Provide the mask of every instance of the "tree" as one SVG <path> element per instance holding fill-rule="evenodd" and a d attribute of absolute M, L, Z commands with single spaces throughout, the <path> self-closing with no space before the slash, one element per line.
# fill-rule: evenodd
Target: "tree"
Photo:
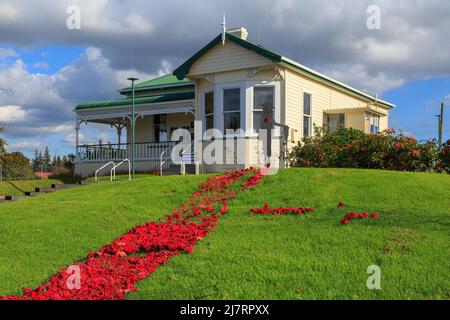
<path fill-rule="evenodd" d="M 38 156 L 38 161 L 39 165 L 37 169 L 37 171 L 41 171 L 42 168 L 42 171 L 44 171 L 43 166 L 43 158 L 42 153 L 40 150 Z"/>
<path fill-rule="evenodd" d="M 73 163 L 71 160 L 71 155 L 64 155 L 63 157 L 59 156 L 54 156 L 51 171 L 54 175 L 54 176 L 61 177 L 72 177 L 73 175 Z"/>
<path fill-rule="evenodd" d="M 68 155 L 63 157 L 63 163 L 64 167 L 70 170 L 73 170 L 74 168 L 75 159 L 75 155 L 71 154 Z"/>
<path fill-rule="evenodd" d="M 42 161 L 43 169 L 46 173 L 47 172 L 51 171 L 51 157 L 48 146 L 46 146 L 44 151 L 43 158 L 43 163 Z"/>
<path fill-rule="evenodd" d="M 12 180 L 25 180 L 34 179 L 35 175 L 31 167 L 29 159 L 25 157 L 22 153 L 18 152 L 14 152 L 10 153 L 5 153 L 0 156 L 0 163 L 3 164 L 3 174 L 5 179 Z"/>
<path fill-rule="evenodd" d="M 34 157 L 32 161 L 32 167 L 35 172 L 40 171 L 41 159 L 39 159 L 43 156 L 40 156 L 40 154 L 38 150 L 35 150 Z"/>
<path fill-rule="evenodd" d="M 3 154 L 5 151 L 6 141 L 1 138 L 0 139 L 0 154 Z M 0 132 L 1 134 L 4 130 L 4 128 L 0 127 Z"/>

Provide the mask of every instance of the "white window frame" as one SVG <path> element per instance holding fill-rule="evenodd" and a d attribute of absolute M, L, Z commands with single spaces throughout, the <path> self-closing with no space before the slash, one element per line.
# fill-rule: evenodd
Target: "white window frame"
<path fill-rule="evenodd" d="M 376 133 L 380 132 L 380 124 L 381 116 L 376 114 L 370 113 L 369 118 L 369 132 L 372 133 Z M 377 129 L 378 127 L 378 131 L 374 132 L 372 132 L 372 123 L 377 124 L 376 127 Z"/>
<path fill-rule="evenodd" d="M 231 89 L 240 89 L 240 106 L 239 110 L 240 114 L 240 128 L 245 130 L 246 116 L 245 111 L 246 101 L 247 103 L 246 94 L 246 82 L 229 82 L 231 83 L 217 84 L 215 87 L 215 101 L 216 105 L 215 127 L 223 133 L 225 138 L 243 137 L 245 133 L 235 134 L 226 134 L 224 127 L 224 114 L 229 112 L 224 112 L 223 104 L 224 100 L 224 90 Z M 231 111 L 236 113 L 237 111 Z"/>
<path fill-rule="evenodd" d="M 272 88 L 273 92 L 273 101 L 272 101 L 274 108 L 273 112 L 275 113 L 275 100 L 276 102 L 275 93 L 275 89 L 276 91 L 275 85 L 270 85 L 256 84 L 258 85 L 253 86 L 252 91 L 253 102 L 251 108 L 252 106 L 252 114 L 251 112 L 252 118 L 252 123 L 251 130 L 252 128 L 252 133 L 256 135 L 259 133 L 255 132 L 254 123 L 254 116 L 255 112 L 263 112 L 263 109 L 256 109 L 255 106 L 254 98 L 255 96 L 255 88 Z"/>
<path fill-rule="evenodd" d="M 274 87 L 274 119 L 276 123 L 281 123 L 281 88 L 280 81 L 247 81 L 247 88 L 246 92 L 247 96 L 246 112 L 246 131 L 247 137 L 258 137 L 258 135 L 255 131 L 253 126 L 254 102 L 254 87 Z M 279 137 L 281 131 L 279 127 L 275 126 L 274 131 L 274 137 Z"/>
<path fill-rule="evenodd" d="M 214 128 L 216 128 L 217 106 L 217 95 L 216 91 L 214 87 L 209 87 L 211 88 L 207 88 L 200 91 L 200 119 L 202 122 L 202 135 L 204 135 L 206 131 L 206 123 L 205 119 L 206 105 L 205 95 L 208 93 L 213 93 L 214 95 Z"/>
<path fill-rule="evenodd" d="M 225 129 L 226 131 L 225 124 L 225 116 L 226 114 L 230 114 L 239 113 L 239 120 L 240 124 L 239 127 L 242 128 L 241 123 L 242 123 L 241 119 L 242 115 L 242 88 L 240 87 L 234 87 L 230 88 L 226 88 L 222 89 L 222 103 L 223 105 L 224 96 L 224 92 L 230 90 L 239 90 L 239 108 L 235 110 L 229 111 L 225 111 L 223 107 L 222 112 L 222 126 L 224 131 L 224 135 L 226 136 Z"/>
<path fill-rule="evenodd" d="M 310 91 L 302 90 L 302 97 L 301 101 L 302 101 L 301 107 L 302 113 L 302 126 L 301 133 L 302 131 L 302 136 L 305 137 L 304 129 L 304 125 L 305 117 L 309 117 L 309 128 L 308 137 L 311 137 L 313 132 L 312 133 L 313 123 L 313 95 Z M 305 98 L 305 94 L 308 94 L 310 97 L 310 115 L 305 114 L 304 109 Z"/>
<path fill-rule="evenodd" d="M 336 115 L 343 115 L 343 119 L 344 119 L 342 128 L 345 128 L 346 126 L 346 124 L 347 116 L 345 112 L 335 112 L 331 113 L 324 113 L 325 117 L 325 121 L 326 120 L 324 124 L 325 125 L 328 132 L 330 132 L 329 129 L 329 124 L 328 126 L 329 120 L 329 116 Z M 339 127 L 338 129 L 340 129 Z"/>
<path fill-rule="evenodd" d="M 216 126 L 216 122 L 215 119 L 217 111 L 216 104 L 216 96 L 214 88 L 204 90 L 200 93 L 202 94 L 201 100 L 202 98 L 202 104 L 201 102 L 202 107 L 201 114 L 202 124 L 202 126 L 203 134 L 206 130 L 206 116 L 214 115 L 213 116 L 213 128 L 217 127 Z M 213 113 L 206 114 L 206 95 L 212 93 L 213 95 Z"/>
<path fill-rule="evenodd" d="M 225 138 L 242 137 L 258 137 L 258 135 L 253 132 L 253 93 L 253 87 L 258 86 L 271 86 L 275 88 L 274 93 L 274 114 L 275 122 L 280 123 L 281 121 L 281 82 L 279 81 L 267 80 L 269 81 L 248 81 L 232 82 L 217 84 L 211 87 L 200 90 L 201 98 L 200 116 L 203 123 L 203 133 L 204 135 L 206 125 L 204 120 L 205 110 L 205 94 L 207 93 L 214 92 L 214 128 L 223 132 Z M 224 115 L 223 106 L 224 90 L 229 89 L 240 89 L 240 128 L 245 131 L 239 134 L 227 135 L 224 131 Z M 275 137 L 279 137 L 281 131 L 279 127 L 275 127 L 274 134 Z"/>

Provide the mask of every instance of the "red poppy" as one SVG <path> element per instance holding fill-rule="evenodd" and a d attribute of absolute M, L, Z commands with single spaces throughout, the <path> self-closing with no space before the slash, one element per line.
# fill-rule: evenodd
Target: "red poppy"
<path fill-rule="evenodd" d="M 351 221 L 354 219 L 358 218 L 359 219 L 364 219 L 368 217 L 377 218 L 379 218 L 379 215 L 376 213 L 370 214 L 367 212 L 362 213 L 364 214 L 360 214 L 356 212 L 351 212 L 347 214 L 341 222 L 341 224 L 346 225 Z"/>

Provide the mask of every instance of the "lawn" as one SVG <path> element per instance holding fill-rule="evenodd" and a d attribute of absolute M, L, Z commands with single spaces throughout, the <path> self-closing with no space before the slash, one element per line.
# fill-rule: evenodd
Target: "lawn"
<path fill-rule="evenodd" d="M 20 294 L 22 287 L 36 287 L 47 280 L 60 269 L 68 264 L 84 259 L 88 252 L 98 250 L 102 245 L 110 242 L 133 227 L 148 221 L 157 220 L 172 210 L 174 206 L 190 196 L 202 181 L 207 180 L 206 176 L 178 176 L 166 177 L 151 176 L 130 182 L 103 183 L 78 187 L 11 203 L 0 203 L 0 295 Z"/>
<path fill-rule="evenodd" d="M 257 188 L 241 193 L 230 205 L 230 212 L 222 218 L 213 233 L 199 243 L 192 254 L 182 254 L 177 256 L 147 279 L 138 283 L 139 291 L 128 295 L 128 299 L 450 299 L 450 281 L 448 276 L 450 256 L 450 175 L 404 173 L 380 171 L 335 169 L 289 169 L 264 179 Z M 188 196 L 205 176 L 137 178 L 134 182 L 107 183 L 63 191 L 43 197 L 0 206 L 0 295 L 19 293 L 20 286 L 37 287 L 66 264 L 83 259 L 88 251 L 95 250 L 135 225 L 148 220 L 157 220 Z M 311 206 L 315 211 L 304 216 L 254 216 L 247 213 L 250 208 L 261 207 L 265 202 L 274 207 L 299 206 Z M 374 264 L 380 266 L 382 274 L 381 290 L 366 289 L 367 267 Z M 339 222 L 348 211 L 367 211 L 380 213 L 380 219 L 355 220 L 342 227 Z M 336 208 L 340 200 L 348 206 L 344 209 Z"/>
<path fill-rule="evenodd" d="M 34 191 L 35 188 L 39 187 L 46 188 L 50 188 L 52 184 L 61 184 L 65 182 L 55 179 L 41 180 L 35 179 L 37 180 L 15 181 L 4 181 L 0 182 L 0 197 L 6 195 L 23 195 L 25 191 Z"/>

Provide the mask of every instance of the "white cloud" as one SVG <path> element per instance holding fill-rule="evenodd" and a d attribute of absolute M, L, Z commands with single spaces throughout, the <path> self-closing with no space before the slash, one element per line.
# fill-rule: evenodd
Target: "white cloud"
<path fill-rule="evenodd" d="M 150 33 L 153 29 L 151 23 L 144 18 L 139 12 L 134 12 L 125 4 L 121 4 L 120 2 L 104 0 L 90 0 L 88 1 L 81 1 L 80 10 L 81 8 L 81 14 L 82 28 L 88 29 L 92 32 L 106 33 L 115 33 L 124 35 L 128 34 L 145 33 Z"/>
<path fill-rule="evenodd" d="M 79 134 L 79 145 L 88 144 L 97 144 L 100 140 L 104 143 L 116 143 L 116 136 L 114 130 L 106 131 L 104 126 L 98 125 L 93 125 L 96 127 L 92 127 L 90 124 L 89 127 L 82 127 Z M 76 136 L 75 131 L 64 136 L 60 141 L 66 148 L 74 148 L 76 141 Z M 124 136 L 121 137 L 124 139 Z"/>
<path fill-rule="evenodd" d="M 65 134 L 73 132 L 75 115 L 73 111 L 76 104 L 86 101 L 120 97 L 117 90 L 128 85 L 127 77 L 134 75 L 144 80 L 151 79 L 151 75 L 133 70 L 115 70 L 111 67 L 109 62 L 103 55 L 100 49 L 89 47 L 78 60 L 53 74 L 30 73 L 26 64 L 18 58 L 0 67 L 0 100 L 2 104 L 0 108 L 0 121 L 8 127 L 7 136 L 13 137 L 45 136 L 57 134 Z M 164 62 L 160 68 L 166 69 L 171 66 Z"/>
<path fill-rule="evenodd" d="M 14 19 L 17 15 L 17 11 L 14 6 L 8 3 L 0 3 L 0 19 Z"/>
<path fill-rule="evenodd" d="M 346 65 L 334 65 L 329 67 L 329 69 L 324 69 L 322 72 L 342 82 L 346 83 L 371 94 L 381 94 L 388 89 L 398 87 L 405 83 L 406 79 L 399 77 L 395 77 L 387 73 L 379 71 L 373 74 L 369 73 L 369 72 L 364 65 Z"/>
<path fill-rule="evenodd" d="M 26 112 L 21 106 L 7 105 L 5 106 L 0 106 L 0 123 L 6 123 L 15 122 L 17 121 L 24 120 L 26 116 Z"/>
<path fill-rule="evenodd" d="M 36 141 L 19 141 L 21 142 L 14 143 L 7 145 L 7 148 L 8 152 L 15 151 L 26 151 L 33 152 L 31 151 L 42 149 L 42 146 L 40 142 Z"/>
<path fill-rule="evenodd" d="M 14 50 L 10 48 L 0 48 L 0 61 L 3 61 L 7 59 L 7 58 L 16 57 L 18 56 L 17 52 Z"/>
<path fill-rule="evenodd" d="M 230 27 L 242 25 L 247 27 L 250 33 L 250 40 L 261 43 L 311 68 L 339 73 L 342 65 L 363 66 L 368 78 L 363 80 L 371 92 L 392 88 L 402 79 L 409 81 L 450 75 L 450 44 L 447 39 L 450 28 L 450 1 L 423 1 L 353 0 L 339 1 L 319 0 L 315 1 L 271 0 L 231 0 L 226 2 L 173 0 L 164 2 L 105 0 L 68 0 L 52 1 L 2 0 L 8 11 L 16 13 L 15 20 L 0 19 L 0 42 L 22 46 L 38 46 L 42 44 L 85 45 L 98 48 L 113 70 L 135 70 L 153 74 L 158 72 L 164 60 L 176 67 L 208 41 L 220 32 L 220 22 L 222 11 L 226 11 Z M 65 25 L 67 6 L 77 4 L 81 10 L 82 30 L 68 30 Z M 367 7 L 374 4 L 381 8 L 382 29 L 373 31 L 366 29 Z M 376 80 L 387 81 L 387 85 L 380 85 Z"/>

